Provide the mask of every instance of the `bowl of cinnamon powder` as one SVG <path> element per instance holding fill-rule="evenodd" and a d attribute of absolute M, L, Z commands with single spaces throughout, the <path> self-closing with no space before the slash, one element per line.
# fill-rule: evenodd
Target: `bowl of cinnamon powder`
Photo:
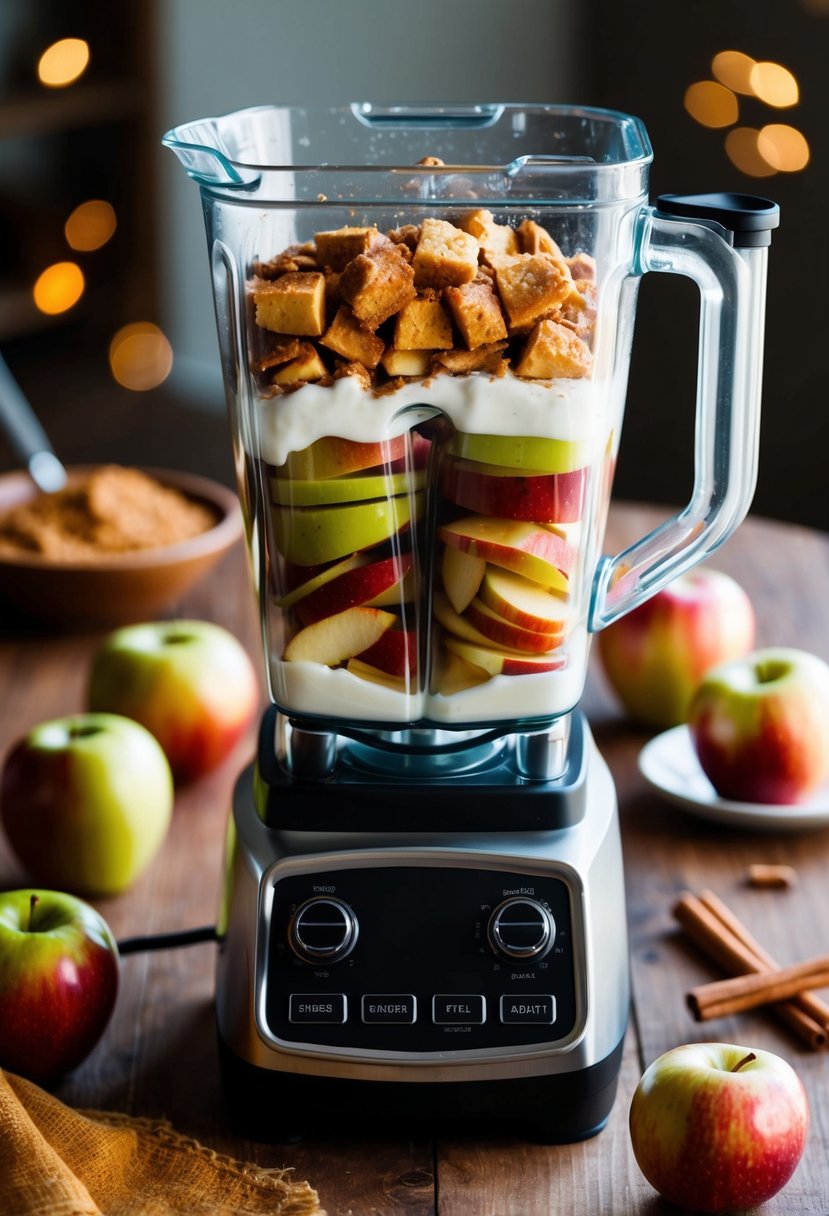
<path fill-rule="evenodd" d="M 0 597 L 26 616 L 49 624 L 118 624 L 153 618 L 173 609 L 202 576 L 207 573 L 242 535 L 242 514 L 235 492 L 202 476 L 166 470 L 104 465 L 71 467 L 66 487 L 50 495 L 39 491 L 24 471 L 0 475 Z"/>

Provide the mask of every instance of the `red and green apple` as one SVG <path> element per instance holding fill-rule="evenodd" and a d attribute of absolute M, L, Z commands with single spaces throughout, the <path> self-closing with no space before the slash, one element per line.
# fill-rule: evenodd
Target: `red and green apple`
<path fill-rule="evenodd" d="M 122 628 L 110 633 L 93 656 L 86 699 L 90 710 L 121 714 L 143 724 L 162 745 L 177 781 L 190 781 L 216 768 L 230 753 L 252 722 L 260 700 L 259 682 L 250 657 L 238 639 L 222 626 L 202 620 L 152 621 Z"/>
<path fill-rule="evenodd" d="M 423 491 L 412 496 L 406 495 L 343 505 L 302 508 L 276 507 L 272 509 L 274 537 L 277 550 L 286 561 L 298 565 L 311 566 L 327 563 L 370 548 L 381 543 L 409 526 L 413 516 L 417 518 L 423 506 Z"/>
<path fill-rule="evenodd" d="M 712 667 L 747 654 L 755 641 L 755 616 L 749 596 L 736 580 L 724 573 L 703 566 L 676 578 L 664 589 L 598 634 L 598 652 L 602 667 L 611 686 L 630 717 L 647 728 L 666 729 L 686 722 L 691 699 L 701 680 Z"/>
<path fill-rule="evenodd" d="M 829 664 L 814 654 L 793 647 L 760 649 L 710 670 L 698 687 L 689 707 L 688 724 L 700 765 L 717 792 L 725 799 L 757 803 L 785 805 L 804 802 L 829 780 Z"/>
<path fill-rule="evenodd" d="M 444 467 L 442 483 L 444 493 L 450 501 L 468 510 L 495 517 L 543 522 L 575 522 L 582 516 L 587 470 L 583 468 L 561 473 L 545 474 L 518 474 L 515 469 L 469 461 L 449 459 Z"/>
<path fill-rule="evenodd" d="M 629 1117 L 631 1143 L 637 1163 L 650 1184 L 665 1199 L 685 1211 L 715 1213 L 751 1210 L 774 1196 L 788 1183 L 803 1154 L 809 1122 L 809 1108 L 803 1085 L 790 1064 L 771 1052 L 723 1043 L 694 1043 L 673 1048 L 654 1061 L 640 1079 L 632 1100 Z"/>
<path fill-rule="evenodd" d="M 0 1066 L 41 1084 L 51 1084 L 82 1062 L 99 1041 L 110 1019 L 118 992 L 119 966 L 117 946 L 104 918 L 88 903 L 60 891 L 23 889 L 0 892 Z"/>
<path fill-rule="evenodd" d="M 559 591 L 568 591 L 569 577 L 575 565 L 576 552 L 570 544 L 558 534 L 532 522 L 516 520 L 508 520 L 479 515 L 470 515 L 439 527 L 439 537 L 445 543 L 500 567 L 514 571 L 548 588 Z"/>

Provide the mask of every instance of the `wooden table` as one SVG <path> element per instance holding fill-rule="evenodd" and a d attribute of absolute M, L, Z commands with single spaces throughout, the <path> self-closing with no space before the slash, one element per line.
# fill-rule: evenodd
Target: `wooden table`
<path fill-rule="evenodd" d="M 603 681 L 594 654 L 583 706 L 614 775 L 619 795 L 631 940 L 633 1008 L 616 1106 L 605 1130 L 595 1139 L 569 1147 L 542 1147 L 515 1139 L 439 1138 L 365 1140 L 317 1141 L 271 1146 L 234 1139 L 223 1115 L 216 1058 L 212 1007 L 213 945 L 126 956 L 117 1008 L 105 1037 L 82 1067 L 60 1085 L 58 1095 L 71 1104 L 163 1117 L 218 1149 L 268 1165 L 290 1164 L 317 1187 L 329 1216 L 388 1214 L 459 1216 L 589 1216 L 673 1212 L 656 1197 L 635 1165 L 628 1138 L 626 1110 L 641 1072 L 658 1054 L 682 1042 L 714 1038 L 770 1049 L 791 1061 L 806 1084 L 814 1118 L 804 1159 L 790 1184 L 763 1212 L 823 1216 L 829 1211 L 829 1053 L 809 1051 L 763 1011 L 701 1026 L 692 1021 L 683 1001 L 688 988 L 720 974 L 685 941 L 670 913 L 680 891 L 711 887 L 734 908 L 781 964 L 829 949 L 829 830 L 762 834 L 706 823 L 673 808 L 648 790 L 636 767 L 638 752 L 648 736 L 627 724 Z M 225 824 L 234 777 L 252 753 L 252 734 L 219 772 L 179 793 L 170 836 L 159 857 L 129 893 L 98 905 L 119 938 L 210 924 L 215 919 Z M 758 615 L 759 643 L 802 646 L 829 660 L 829 538 L 797 528 L 751 518 L 710 563 L 735 575 L 752 595 Z M 101 635 L 92 633 L 63 637 L 11 631 L 7 625 L 0 646 L 0 748 L 39 720 L 80 709 L 88 660 Z M 242 546 L 181 607 L 182 614 L 213 619 L 235 631 L 258 657 L 255 614 Z M 800 879 L 791 891 L 759 891 L 745 886 L 746 866 L 757 861 L 790 863 Z M 660 510 L 618 505 L 613 508 L 607 548 L 631 539 L 664 516 Z M 19 886 L 25 879 L 0 843 L 0 886 Z"/>

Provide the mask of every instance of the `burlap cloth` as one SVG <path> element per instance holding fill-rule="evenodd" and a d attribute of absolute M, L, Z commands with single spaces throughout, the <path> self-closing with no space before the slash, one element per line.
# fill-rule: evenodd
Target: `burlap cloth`
<path fill-rule="evenodd" d="M 103 1112 L 74 1111 L 35 1085 L 15 1075 L 0 1071 L 0 1216 L 180 1216 L 203 1213 L 212 1216 L 259 1216 L 260 1212 L 282 1216 L 324 1216 L 316 1193 L 306 1181 L 293 1181 L 290 1170 L 268 1170 L 222 1156 L 175 1132 L 168 1123 Z"/>

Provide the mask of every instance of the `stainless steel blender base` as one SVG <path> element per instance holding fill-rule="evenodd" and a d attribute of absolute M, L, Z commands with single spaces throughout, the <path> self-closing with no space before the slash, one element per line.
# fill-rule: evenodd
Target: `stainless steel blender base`
<path fill-rule="evenodd" d="M 339 1109 L 389 1117 L 503 1117 L 530 1120 L 540 1138 L 559 1141 L 583 1138 L 601 1129 L 613 1102 L 629 1003 L 628 962 L 622 865 L 614 785 L 582 718 L 577 721 L 585 755 L 569 785 L 552 782 L 547 797 L 576 807 L 554 830 L 433 831 L 393 830 L 395 822 L 410 822 L 403 804 L 425 805 L 434 795 L 428 781 L 389 783 L 388 831 L 293 831 L 266 826 L 255 807 L 265 805 L 251 769 L 238 782 L 232 819 L 216 998 L 217 1020 L 229 1098 L 252 1122 L 249 1132 L 267 1140 L 319 1125 Z M 311 826 L 319 787 L 290 781 L 281 794 L 299 802 Z M 477 791 L 465 781 L 454 788 L 458 800 L 475 800 Z M 510 824 L 510 794 L 501 789 L 502 824 Z M 292 1126 L 278 1125 L 275 1112 L 291 1112 Z M 286 804 L 285 817 L 291 823 L 296 813 Z"/>

